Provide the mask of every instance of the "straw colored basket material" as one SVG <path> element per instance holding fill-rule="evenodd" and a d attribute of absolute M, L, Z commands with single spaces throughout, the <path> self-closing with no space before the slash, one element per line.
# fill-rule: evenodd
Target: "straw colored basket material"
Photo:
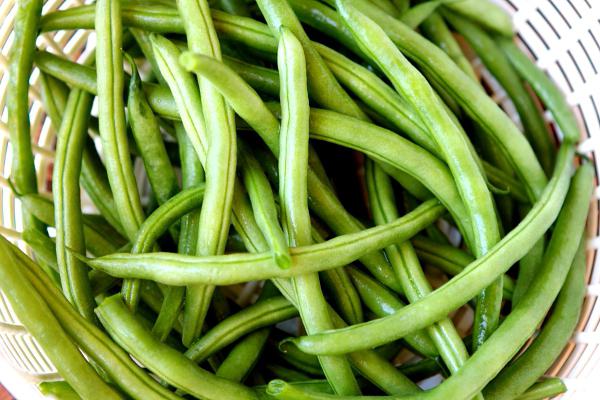
<path fill-rule="evenodd" d="M 597 152 L 600 148 L 600 0 L 495 0 L 512 15 L 521 46 L 551 77 L 563 91 L 578 117 L 582 133 L 579 150 L 591 157 L 598 172 Z M 600 292 L 600 260 L 597 256 L 597 250 L 600 246 L 600 228 L 598 211 L 600 188 L 596 189 L 588 224 L 588 267 L 587 274 L 588 290 L 578 328 L 572 339 L 548 374 L 564 378 L 569 390 L 563 399 L 600 399 Z M 0 381 L 18 399 L 31 399 L 42 398 L 34 384 L 40 381 L 58 378 L 52 365 L 37 344 L 19 323 L 6 299 L 0 294 Z M 8 83 L 7 58 L 12 42 L 12 32 L 16 0 L 0 0 L 0 166 L 3 178 L 0 178 L 0 233 L 19 242 L 20 220 L 20 206 L 8 188 L 5 178 L 10 176 L 11 150 L 7 128 L 6 92 Z M 38 72 L 34 71 L 31 78 L 30 105 L 31 133 L 40 192 L 50 191 L 55 137 L 41 105 L 38 84 Z M 87 31 L 62 31 L 43 35 L 38 38 L 38 46 L 77 61 L 85 58 L 87 53 L 93 51 L 94 33 Z M 90 2 L 86 0 L 50 0 L 45 3 L 44 12 L 71 7 Z M 499 88 L 495 93 L 495 100 L 510 112 L 513 107 Z M 493 89 L 499 87 L 485 70 L 481 75 Z M 560 134 L 548 114 L 548 121 L 558 138 Z"/>

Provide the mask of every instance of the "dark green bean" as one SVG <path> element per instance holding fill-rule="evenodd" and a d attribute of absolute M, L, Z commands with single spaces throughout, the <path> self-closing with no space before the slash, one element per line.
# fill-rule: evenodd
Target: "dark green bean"
<path fill-rule="evenodd" d="M 337 354 L 376 346 L 402 337 L 408 333 L 426 326 L 444 317 L 450 312 L 464 304 L 476 295 L 478 291 L 493 281 L 530 250 L 533 245 L 549 227 L 557 216 L 566 195 L 574 150 L 570 145 L 561 146 L 554 175 L 542 197 L 522 222 L 508 234 L 488 253 L 475 261 L 447 283 L 418 302 L 408 305 L 390 316 L 356 325 L 345 329 L 298 338 L 291 340 L 304 351 L 313 354 Z"/>
<path fill-rule="evenodd" d="M 555 152 L 555 148 L 551 141 L 549 133 L 540 111 L 527 91 L 517 73 L 513 68 L 507 58 L 491 37 L 486 34 L 482 29 L 468 20 L 451 13 L 444 13 L 444 16 L 459 33 L 463 35 L 487 68 L 498 81 L 507 93 L 517 110 L 525 132 L 539 160 L 547 175 L 551 173 L 553 167 Z"/>
<path fill-rule="evenodd" d="M 29 118 L 29 78 L 31 73 L 38 29 L 43 5 L 43 0 L 28 0 L 17 3 L 14 19 L 12 46 L 9 57 L 8 74 L 11 78 L 8 82 L 6 105 L 8 112 L 8 129 L 12 151 L 12 157 L 11 178 L 20 194 L 38 193 L 37 180 L 31 143 L 31 136 Z M 43 230 L 43 225 L 24 212 L 24 227 Z"/>
<path fill-rule="evenodd" d="M 293 305 L 283 297 L 279 296 L 260 301 L 255 304 L 248 307 L 231 316 L 212 328 L 196 341 L 192 343 L 185 353 L 187 357 L 198 363 L 203 361 L 220 350 L 247 334 L 260 328 L 267 327 L 296 316 L 298 312 Z"/>
<path fill-rule="evenodd" d="M 129 62 L 132 69 L 132 75 L 129 86 L 127 105 L 128 119 L 134 139 L 144 164 L 150 185 L 159 205 L 163 204 L 180 190 L 175 173 L 167 153 L 157 119 L 150 108 L 142 89 L 141 80 L 137 72 L 137 68 L 133 59 L 129 58 Z"/>
<path fill-rule="evenodd" d="M 257 361 L 269 335 L 270 329 L 264 328 L 249 334 L 238 342 L 230 351 L 228 355 L 218 368 L 215 374 L 219 377 L 238 382 L 242 382 L 251 371 Z"/>
<path fill-rule="evenodd" d="M 221 9 L 226 12 L 234 15 L 238 15 L 246 17 L 250 17 L 250 13 L 246 4 L 245 0 L 218 0 L 217 2 Z"/>
<path fill-rule="evenodd" d="M 274 363 L 270 363 L 264 367 L 274 375 L 279 378 L 284 379 L 291 382 L 300 381 L 298 382 L 310 381 L 311 377 L 301 372 Z M 329 384 L 327 382 L 327 387 L 331 388 Z M 334 393 L 332 389 L 330 389 L 330 393 Z"/>
<path fill-rule="evenodd" d="M 580 132 L 574 115 L 572 110 L 566 101 L 566 97 L 546 75 L 522 52 L 512 40 L 498 38 L 497 42 L 521 77 L 528 82 L 542 101 L 551 112 L 554 117 L 564 136 L 563 140 L 570 142 L 576 142 L 580 137 Z"/>
<path fill-rule="evenodd" d="M 56 231 L 56 240 L 57 260 L 62 289 L 65 296 L 83 316 L 91 321 L 95 320 L 94 312 L 95 304 L 88 276 L 88 268 L 74 256 L 74 252 L 85 254 L 86 246 L 85 242 L 81 208 L 79 180 L 82 160 L 82 154 L 87 132 L 87 127 L 92 105 L 92 96 L 88 93 L 75 88 L 69 95 L 63 118 L 57 136 L 57 147 L 53 173 L 52 187 L 54 198 L 54 216 Z"/>
<path fill-rule="evenodd" d="M 487 29 L 511 38 L 514 34 L 511 18 L 506 12 L 497 5 L 490 1 L 486 0 L 463 0 L 459 1 L 447 1 L 444 6 L 473 20 Z"/>
<path fill-rule="evenodd" d="M 382 317 L 392 314 L 399 309 L 405 306 L 405 303 L 400 300 L 397 296 L 374 279 L 371 278 L 354 267 L 346 268 L 360 295 L 362 300 L 366 307 L 378 317 Z M 438 355 L 438 351 L 428 334 L 423 331 L 418 331 L 407 335 L 404 339 L 411 347 L 424 356 L 429 357 L 434 357 Z"/>
<path fill-rule="evenodd" d="M 0 236 L 0 247 L 3 257 L 0 263 L 0 280 L 3 293 L 8 299 L 20 321 L 37 341 L 63 378 L 84 398 L 93 398 L 97 396 L 108 399 L 118 399 L 122 398 L 117 392 L 104 382 L 87 362 L 69 336 L 63 329 L 42 297 L 38 294 L 21 269 L 17 267 L 19 261 L 15 253 L 21 250 L 14 250 L 5 238 Z M 57 289 L 51 282 L 49 289 Z"/>
<path fill-rule="evenodd" d="M 170 384 L 192 395 L 206 399 L 257 399 L 256 394 L 250 389 L 240 384 L 217 377 L 202 369 L 177 351 L 156 340 L 129 311 L 119 296 L 113 296 L 104 300 L 96 310 L 97 315 L 106 329 L 114 340 L 132 354 L 149 369 Z"/>
<path fill-rule="evenodd" d="M 586 266 L 585 245 L 581 245 L 561 291 L 554 305 L 551 316 L 545 322 L 539 334 L 525 352 L 499 374 L 484 390 L 486 399 L 511 399 L 525 392 L 552 364 L 566 345 L 577 325 L 585 293 L 585 270 Z"/>

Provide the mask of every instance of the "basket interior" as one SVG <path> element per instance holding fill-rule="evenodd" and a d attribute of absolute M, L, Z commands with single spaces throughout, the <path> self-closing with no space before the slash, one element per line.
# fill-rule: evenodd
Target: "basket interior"
<path fill-rule="evenodd" d="M 565 94 L 568 103 L 572 105 L 580 124 L 582 136 L 578 151 L 590 157 L 598 174 L 598 160 L 595 153 L 600 146 L 600 2 L 593 0 L 495 0 L 511 13 L 518 33 L 519 44 L 558 85 Z M 576 333 L 548 374 L 563 377 L 570 391 L 562 398 L 569 399 L 592 398 L 595 377 L 600 378 L 600 304 L 596 301 L 600 295 L 600 261 L 597 256 L 597 250 L 600 245 L 600 232 L 598 211 L 600 191 L 597 187 L 595 192 L 588 223 L 587 283 L 588 289 L 581 318 Z M 5 385 L 16 397 L 32 399 L 41 397 L 34 384 L 41 380 L 56 379 L 57 375 L 51 363 L 36 343 L 19 323 L 6 300 L 0 293 L 0 374 Z M 16 0 L 0 0 L 0 111 L 0 167 L 2 171 L 0 179 L 0 234 L 18 242 L 18 233 L 21 229 L 20 206 L 9 189 L 5 178 L 10 176 L 11 152 L 7 127 L 6 92 L 8 83 L 7 58 L 12 42 L 12 31 Z M 51 188 L 52 165 L 54 153 L 55 135 L 41 105 L 38 87 L 38 72 L 34 70 L 31 78 L 30 103 L 31 132 L 40 192 L 48 192 Z M 93 49 L 94 33 L 89 31 L 62 31 L 40 35 L 37 46 L 77 61 L 83 59 Z M 494 98 L 510 115 L 515 115 L 512 105 L 490 75 L 481 66 L 479 60 L 473 60 L 484 82 L 492 89 Z M 90 1 L 74 0 L 50 0 L 45 2 L 44 12 L 73 7 Z M 561 136 L 549 114 L 545 115 L 552 132 L 557 138 Z"/>

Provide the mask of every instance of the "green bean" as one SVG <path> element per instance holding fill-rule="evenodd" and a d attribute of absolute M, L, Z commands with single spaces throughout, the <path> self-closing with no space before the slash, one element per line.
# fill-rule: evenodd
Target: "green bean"
<path fill-rule="evenodd" d="M 436 12 L 439 7 L 448 2 L 452 2 L 452 0 L 432 0 L 414 6 L 410 8 L 404 13 L 400 17 L 399 19 L 410 28 L 415 29 L 421 25 L 426 19 Z"/>
<path fill-rule="evenodd" d="M 215 376 L 200 368 L 180 353 L 155 339 L 129 311 L 119 296 L 113 296 L 104 300 L 96 310 L 97 315 L 114 340 L 130 352 L 148 368 L 168 383 L 185 392 L 198 397 L 208 399 L 256 399 L 257 397 L 253 391 L 239 384 Z"/>
<path fill-rule="evenodd" d="M 440 269 L 449 275 L 454 276 L 458 274 L 474 260 L 471 255 L 453 246 L 437 243 L 424 237 L 414 237 L 411 241 L 414 246 L 417 253 L 418 257 L 428 264 Z M 503 280 L 503 291 L 505 299 L 513 299 L 515 289 L 515 281 L 509 276 L 505 274 L 502 278 Z"/>
<path fill-rule="evenodd" d="M 439 362 L 435 359 L 428 358 L 430 359 L 425 359 L 415 362 L 407 364 L 403 364 L 397 368 L 413 381 L 420 381 L 442 372 L 442 369 L 438 363 Z"/>
<path fill-rule="evenodd" d="M 19 259 L 20 267 L 36 290 L 43 298 L 65 330 L 83 351 L 99 364 L 117 386 L 134 399 L 180 399 L 160 385 L 151 377 L 143 372 L 120 347 L 113 342 L 105 333 L 79 315 L 56 288 L 51 287 L 52 285 L 48 279 L 30 259 L 15 248 L 12 249 Z"/>
<path fill-rule="evenodd" d="M 279 347 L 279 351 L 281 351 L 280 357 L 288 363 L 303 372 L 312 375 L 323 376 L 323 371 L 320 365 L 319 361 L 317 357 L 313 355 L 309 355 L 302 352 L 297 349 L 293 348 L 293 346 L 283 348 Z"/>
<path fill-rule="evenodd" d="M 402 337 L 408 333 L 426 326 L 444 317 L 453 310 L 459 307 L 475 296 L 477 292 L 488 285 L 509 269 L 512 264 L 524 256 L 549 227 L 557 216 L 565 197 L 568 186 L 568 180 L 571 170 L 571 162 L 574 150 L 571 146 L 566 145 L 561 147 L 554 174 L 543 195 L 523 221 L 485 255 L 473 262 L 459 274 L 420 301 L 403 308 L 390 316 L 356 325 L 345 329 L 298 338 L 292 340 L 301 350 L 311 354 L 338 354 L 363 348 L 370 348 Z"/>
<path fill-rule="evenodd" d="M 261 328 L 270 326 L 293 317 L 297 314 L 297 310 L 284 298 L 280 296 L 259 301 L 255 304 L 248 307 L 229 317 L 209 330 L 200 338 L 192 343 L 185 353 L 186 356 L 197 363 L 200 363 L 209 357 L 238 339 L 245 335 Z"/>
<path fill-rule="evenodd" d="M 585 237 L 583 233 L 593 185 L 593 168 L 588 164 L 584 164 L 578 170 L 573 179 L 562 210 L 557 220 L 555 229 L 545 254 L 542 267 L 527 293 L 504 321 L 496 332 L 470 359 L 458 374 L 451 377 L 431 392 L 431 397 L 439 399 L 452 398 L 468 399 L 474 393 L 482 389 L 518 351 L 544 317 L 560 290 L 572 264 L 582 262 L 580 258 L 574 259 L 579 247 L 585 247 Z"/>
<path fill-rule="evenodd" d="M 14 250 L 5 238 L 0 236 L 0 246 L 3 256 L 2 262 L 0 262 L 0 279 L 3 293 L 8 299 L 20 321 L 37 341 L 63 378 L 84 398 L 93 398 L 97 396 L 108 399 L 118 399 L 123 398 L 102 380 L 87 362 L 69 336 L 63 329 L 42 297 L 38 294 L 21 269 L 15 267 L 19 262 L 14 252 L 21 250 Z M 50 283 L 49 289 L 57 289 L 54 285 Z"/>
<path fill-rule="evenodd" d="M 391 0 L 371 0 L 372 3 L 377 7 L 388 14 L 393 16 L 397 18 L 400 17 L 400 12 L 396 6 L 395 6 Z M 331 5 L 333 6 L 335 5 L 335 1 L 331 0 L 330 1 Z"/>
<path fill-rule="evenodd" d="M 100 256 L 113 253 L 124 243 L 118 235 L 110 237 L 106 237 L 96 229 L 96 227 L 84 218 L 84 233 L 86 246 L 93 255 Z M 32 214 L 47 225 L 54 226 L 55 222 L 54 216 L 55 210 L 52 201 L 40 195 L 32 195 L 34 194 L 19 197 L 23 206 Z"/>
<path fill-rule="evenodd" d="M 256 221 L 260 228 L 271 249 L 276 264 L 282 268 L 289 268 L 291 261 L 287 244 L 283 231 L 279 223 L 276 206 L 271 187 L 258 161 L 252 156 L 249 146 L 245 145 L 244 142 L 240 142 L 240 150 L 239 159 L 243 180 L 251 201 Z"/>
<path fill-rule="evenodd" d="M 114 206 L 114 202 L 104 167 L 97 154 L 92 140 L 88 139 L 85 144 L 83 151 L 80 181 L 81 185 L 92 200 L 94 204 L 110 223 L 114 227 L 122 234 L 122 228 Z M 65 84 L 52 76 L 41 73 L 40 78 L 42 100 L 46 111 L 54 128 L 58 131 L 66 108 L 69 89 Z"/>
<path fill-rule="evenodd" d="M 92 267 L 118 277 L 150 279 L 162 283 L 179 286 L 197 282 L 222 285 L 279 277 L 290 277 L 305 273 L 314 272 L 346 265 L 366 253 L 393 243 L 408 239 L 438 218 L 444 211 L 437 201 L 432 199 L 421 206 L 392 223 L 337 237 L 322 243 L 291 249 L 292 265 L 290 269 L 282 269 L 276 266 L 269 252 L 263 252 L 256 254 L 232 254 L 221 256 L 210 256 L 196 257 L 166 253 L 127 254 L 118 253 L 97 258 L 84 260 Z"/>
<path fill-rule="evenodd" d="M 47 398 L 61 400 L 81 400 L 81 398 L 66 381 L 48 381 L 42 382 L 38 385 L 38 388 L 43 395 Z"/>
<path fill-rule="evenodd" d="M 98 78 L 98 105 L 99 125 L 108 176 L 118 214 L 127 237 L 131 240 L 135 235 L 144 218 L 135 178 L 131 165 L 127 140 L 123 96 L 123 65 L 121 49 L 122 35 L 120 3 L 102 0 L 96 3 L 95 26 L 98 38 L 98 44 L 96 51 Z M 125 281 L 122 288 L 122 292 L 129 306 L 134 310 L 138 302 L 139 282 L 133 281 Z"/>
<path fill-rule="evenodd" d="M 31 73 L 37 35 L 43 3 L 41 0 L 20 1 L 16 6 L 14 21 L 12 45 L 9 57 L 8 74 L 11 78 L 8 82 L 6 105 L 8 113 L 8 129 L 12 151 L 11 179 L 13 180 L 18 192 L 22 194 L 37 193 L 37 180 L 31 143 L 31 136 L 29 118 L 29 78 Z M 23 216 L 25 228 L 39 229 L 43 231 L 43 225 L 24 212 Z"/>
<path fill-rule="evenodd" d="M 492 184 L 498 187 L 506 187 L 511 197 L 521 203 L 528 203 L 527 195 L 521 183 L 502 169 L 498 168 L 491 164 L 483 161 L 483 165 L 488 181 Z"/>
<path fill-rule="evenodd" d="M 432 291 L 431 287 L 425 276 L 410 242 L 406 241 L 386 247 L 386 252 L 391 264 L 399 278 L 409 301 L 415 302 L 420 300 Z M 393 191 L 390 180 L 382 171 L 375 167 L 371 163 L 367 163 L 365 172 L 372 214 L 376 224 L 384 224 L 398 218 Z M 444 318 L 426 329 L 445 363 L 451 373 L 456 373 L 468 358 L 468 353 L 459 335 L 449 318 Z"/>
<path fill-rule="evenodd" d="M 528 290 L 530 285 L 534 279 L 541 264 L 545 248 L 545 237 L 542 237 L 534 246 L 528 254 L 519 261 L 519 269 L 517 279 L 515 285 L 515 290 L 511 304 L 514 308 L 523 296 Z M 523 206 L 520 210 L 521 215 L 524 216 L 530 209 Z"/>
<path fill-rule="evenodd" d="M 497 5 L 490 1 L 470 0 L 462 0 L 460 1 L 448 1 L 444 6 L 449 9 L 473 20 L 487 29 L 504 36 L 511 37 L 514 35 L 514 30 L 510 16 L 502 9 Z"/>
<path fill-rule="evenodd" d="M 129 58 L 129 62 L 132 69 L 132 75 L 129 86 L 127 105 L 128 118 L 134 138 L 142 158 L 151 188 L 157 199 L 159 205 L 163 204 L 180 190 L 175 173 L 168 156 L 163 141 L 158 122 L 146 99 L 141 86 L 141 80 L 137 72 L 137 68 L 133 59 Z"/>
<path fill-rule="evenodd" d="M 512 40 L 497 38 L 496 41 L 520 76 L 528 82 L 542 101 L 550 111 L 554 117 L 564 136 L 563 140 L 569 142 L 576 142 L 580 137 L 580 132 L 573 112 L 567 103 L 565 96 L 547 76 L 522 52 Z"/>
<path fill-rule="evenodd" d="M 433 12 L 420 26 L 421 30 L 427 38 L 433 42 L 447 54 L 466 75 L 470 77 L 473 81 L 478 82 L 479 80 L 471 64 L 463 52 L 444 20 L 438 12 Z"/>
<path fill-rule="evenodd" d="M 563 382 L 558 378 L 549 378 L 533 385 L 523 394 L 517 397 L 516 400 L 541 400 L 547 398 L 551 398 L 567 391 L 567 388 Z"/>
<path fill-rule="evenodd" d="M 207 80 L 200 78 L 199 83 L 208 144 L 205 163 L 206 184 L 203 204 L 200 214 L 198 242 L 196 250 L 198 255 L 210 255 L 223 253 L 229 228 L 236 169 L 236 132 L 233 112 L 216 88 Z M 220 60 L 221 56 L 220 46 L 213 24 L 207 0 L 178 0 L 177 4 L 185 29 L 190 50 L 194 52 L 213 57 Z M 201 285 L 196 287 L 187 287 L 186 294 L 183 340 L 184 344 L 188 344 L 200 334 L 214 288 Z"/>
<path fill-rule="evenodd" d="M 545 322 L 541 331 L 527 350 L 490 382 L 484 390 L 486 398 L 493 399 L 513 398 L 525 392 L 552 364 L 566 345 L 577 325 L 585 292 L 585 269 L 586 265 L 585 252 L 585 245 L 581 245 L 561 291 L 554 305 L 551 316 Z"/>
<path fill-rule="evenodd" d="M 260 354 L 269 335 L 270 330 L 266 327 L 249 334 L 238 342 L 230 351 L 228 355 L 218 368 L 215 374 L 219 377 L 238 382 L 242 382 L 250 372 L 257 361 Z"/>
<path fill-rule="evenodd" d="M 73 90 L 70 94 L 58 134 L 56 155 L 54 164 L 52 186 L 54 197 L 57 260 L 62 289 L 65 296 L 83 316 L 91 321 L 96 320 L 93 311 L 95 304 L 88 276 L 88 269 L 81 261 L 74 257 L 73 252 L 85 254 L 85 242 L 81 209 L 79 180 L 82 158 L 82 153 L 87 131 L 87 125 L 92 105 L 92 96 L 80 90 Z"/>
<path fill-rule="evenodd" d="M 140 227 L 132 246 L 132 253 L 145 253 L 152 250 L 152 247 L 158 238 L 165 233 L 168 227 L 187 214 L 199 208 L 201 203 L 198 199 L 202 199 L 204 191 L 204 184 L 186 189 L 175 195 L 149 215 Z"/>
<path fill-rule="evenodd" d="M 371 278 L 354 267 L 347 268 L 352 281 L 357 289 L 365 306 L 378 317 L 382 317 L 392 314 L 399 309 L 405 306 L 404 302 L 374 279 Z M 438 351 L 427 333 L 423 331 L 418 331 L 407 335 L 404 339 L 409 345 L 419 353 L 427 357 L 434 357 L 438 355 Z"/>
<path fill-rule="evenodd" d="M 344 320 L 351 324 L 363 322 L 363 313 L 360 298 L 349 277 L 344 268 L 335 268 L 337 269 L 327 270 L 320 273 L 320 279 L 325 287 L 333 304 Z"/>
<path fill-rule="evenodd" d="M 307 197 L 307 187 L 309 120 L 310 111 L 307 82 L 308 68 L 302 44 L 291 31 L 284 27 L 279 27 L 278 68 L 280 72 L 282 112 L 282 118 L 280 131 L 279 192 L 282 225 L 287 237 L 289 246 L 305 246 L 312 244 L 311 225 Z M 333 328 L 333 324 L 329 316 L 325 299 L 322 293 L 318 274 L 310 273 L 296 276 L 292 280 L 298 303 L 300 316 L 308 335 Z M 328 380 L 337 394 L 359 394 L 360 390 L 353 375 L 347 359 L 343 356 L 336 357 L 320 357 L 319 361 Z M 263 12 L 272 6 L 274 16 L 267 14 L 267 18 L 277 19 L 289 11 L 287 7 L 282 7 L 268 1 L 258 2 Z"/>
<path fill-rule="evenodd" d="M 399 49 L 420 66 L 423 72 L 429 80 L 443 87 L 464 109 L 470 117 L 479 123 L 507 157 L 521 180 L 525 183 L 530 198 L 536 199 L 544 189 L 547 180 L 528 143 L 510 119 L 485 93 L 481 88 L 460 70 L 443 51 L 397 20 L 384 13 L 364 0 L 346 0 L 347 3 L 353 5 L 382 27 Z M 519 145 L 515 145 L 515 140 L 519 141 Z"/>
<path fill-rule="evenodd" d="M 527 136 L 546 174 L 550 174 L 553 166 L 555 151 L 542 116 L 532 98 L 523 85 L 517 73 L 513 68 L 507 58 L 491 37 L 480 28 L 466 19 L 450 13 L 443 13 L 444 16 L 459 33 L 465 37 L 486 66 L 506 91 L 516 108 Z"/>
<path fill-rule="evenodd" d="M 361 110 L 345 91 L 341 87 L 335 79 L 318 53 L 317 53 L 289 4 L 270 0 L 258 0 L 257 2 L 275 38 L 279 38 L 280 34 L 280 27 L 284 26 L 289 29 L 298 39 L 302 43 L 302 47 L 306 58 L 306 65 L 308 89 L 316 102 L 326 108 L 359 118 L 365 117 Z"/>

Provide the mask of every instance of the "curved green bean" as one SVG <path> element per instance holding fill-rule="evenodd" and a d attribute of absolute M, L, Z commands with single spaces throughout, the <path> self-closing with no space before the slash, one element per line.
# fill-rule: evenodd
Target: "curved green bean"
<path fill-rule="evenodd" d="M 555 303 L 551 314 L 544 324 L 539 334 L 525 352 L 506 368 L 488 384 L 484 390 L 486 399 L 507 399 L 516 397 L 526 391 L 552 364 L 566 345 L 577 325 L 585 293 L 585 269 L 586 265 L 585 250 L 585 245 L 581 245 L 561 291 Z"/>
<path fill-rule="evenodd" d="M 528 82 L 542 101 L 551 112 L 564 135 L 563 140 L 569 142 L 576 142 L 580 137 L 580 132 L 573 112 L 566 101 L 566 97 L 546 75 L 522 52 L 512 40 L 497 38 L 496 42 L 504 52 L 513 66 L 522 78 Z"/>
<path fill-rule="evenodd" d="M 217 377 L 199 367 L 176 350 L 156 340 L 130 312 L 119 296 L 113 296 L 104 300 L 96 310 L 98 317 L 113 339 L 131 353 L 148 368 L 167 382 L 186 393 L 205 399 L 257 399 L 257 395 L 250 389 L 240 384 Z"/>
<path fill-rule="evenodd" d="M 38 30 L 42 11 L 43 1 L 39 0 L 27 0 L 15 4 L 16 8 L 14 19 L 13 36 L 9 59 L 8 72 L 9 76 L 6 101 L 6 105 L 8 113 L 8 129 L 12 151 L 12 159 L 11 176 L 18 192 L 22 194 L 38 193 L 38 187 L 31 142 L 31 137 L 29 117 L 29 79 L 32 68 Z M 43 225 L 24 212 L 24 227 L 43 230 Z"/>
<path fill-rule="evenodd" d="M 58 134 L 52 184 L 55 216 L 57 261 L 64 295 L 75 307 L 81 314 L 91 321 L 96 320 L 93 311 L 95 304 L 88 275 L 88 269 L 81 261 L 74 257 L 73 252 L 84 254 L 86 249 L 81 209 L 79 179 L 81 169 L 83 148 L 87 132 L 87 127 L 92 105 L 92 96 L 88 93 L 75 89 L 70 94 Z"/>
<path fill-rule="evenodd" d="M 404 24 L 413 29 L 415 29 L 418 27 L 427 19 L 433 14 L 434 14 L 439 7 L 448 2 L 452 2 L 454 0 L 432 0 L 414 6 L 410 8 L 404 13 L 399 18 Z"/>
<path fill-rule="evenodd" d="M 8 241 L 0 236 L 0 246 L 3 256 L 0 266 L 0 282 L 3 293 L 9 300 L 19 320 L 37 341 L 63 378 L 84 398 L 93 398 L 97 396 L 108 399 L 118 399 L 122 398 L 117 392 L 104 382 L 87 362 L 73 341 L 63 329 L 59 322 L 43 299 L 36 291 L 23 272 L 18 266 L 20 263 L 15 253 L 21 251 L 12 248 Z M 54 285 L 50 283 L 49 289 L 57 289 Z"/>
<path fill-rule="evenodd" d="M 463 15 L 483 26 L 487 29 L 504 36 L 511 37 L 514 35 L 514 30 L 510 16 L 506 12 L 493 2 L 486 0 L 463 0 L 459 1 L 449 1 L 443 6 L 455 12 Z"/>
<path fill-rule="evenodd" d="M 546 231 L 557 216 L 566 195 L 574 150 L 571 146 L 566 145 L 561 147 L 554 174 L 543 195 L 523 221 L 485 255 L 475 261 L 447 283 L 419 301 L 401 309 L 391 316 L 353 326 L 345 329 L 291 339 L 301 350 L 311 354 L 337 354 L 376 346 L 402 337 L 407 333 L 420 329 L 442 318 L 474 297 L 478 291 L 491 283 L 514 263 L 528 252 L 535 242 Z"/>
<path fill-rule="evenodd" d="M 245 335 L 260 328 L 267 327 L 296 316 L 298 312 L 290 302 L 283 297 L 279 296 L 260 301 L 230 316 L 209 330 L 201 337 L 197 340 L 193 342 L 185 353 L 185 356 L 198 363 L 203 361 L 212 355 L 235 341 Z"/>
<path fill-rule="evenodd" d="M 263 328 L 249 334 L 238 342 L 230 351 L 228 355 L 215 372 L 216 376 L 233 381 L 242 382 L 252 369 L 256 363 L 260 354 L 261 353 L 269 335 L 270 329 Z"/>

